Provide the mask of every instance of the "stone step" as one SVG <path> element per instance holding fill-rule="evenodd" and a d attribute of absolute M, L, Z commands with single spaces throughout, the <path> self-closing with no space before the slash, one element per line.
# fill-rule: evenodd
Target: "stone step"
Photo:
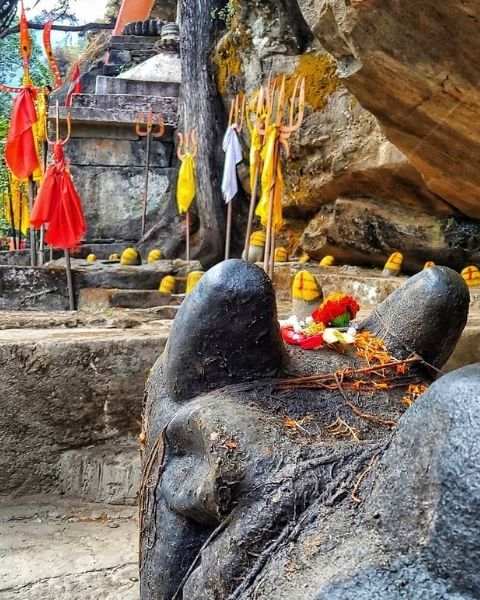
<path fill-rule="evenodd" d="M 172 75 L 168 80 L 166 77 L 165 81 L 144 81 L 140 80 L 116 77 L 97 76 L 96 81 L 96 88 L 95 92 L 96 96 L 105 96 L 111 95 L 120 96 L 120 98 L 115 98 L 116 105 L 120 108 L 123 104 L 133 106 L 136 104 L 142 104 L 141 100 L 147 96 L 151 103 L 153 99 L 171 97 L 178 98 L 180 89 L 180 83 L 176 76 Z M 133 98 L 129 101 L 129 97 Z"/>
<path fill-rule="evenodd" d="M 178 120 L 177 114 L 178 106 L 178 97 L 162 97 L 153 101 L 147 96 L 142 97 L 141 102 L 127 105 L 122 104 L 126 99 L 120 99 L 121 106 L 117 107 L 115 95 L 94 96 L 93 94 L 73 95 L 73 103 L 69 109 L 61 105 L 59 113 L 61 121 L 65 121 L 69 113 L 73 122 L 108 124 L 112 125 L 127 124 L 132 125 L 136 123 L 139 112 L 145 112 L 151 104 L 154 110 L 162 114 L 165 126 L 171 128 L 176 128 Z M 54 118 L 54 109 L 50 108 L 49 115 L 50 120 Z M 77 99 L 77 96 L 90 96 L 90 98 Z M 88 105 L 82 107 L 82 102 Z"/>
<path fill-rule="evenodd" d="M 29 328 L 0 330 L 0 363 L 2 370 L 0 381 L 0 396 L 2 400 L 2 417 L 0 421 L 0 495 L 23 495 L 35 493 L 57 492 L 61 489 L 82 489 L 87 496 L 94 498 L 93 484 L 84 484 L 76 474 L 68 485 L 65 476 L 67 465 L 76 465 L 77 473 L 84 467 L 91 473 L 96 469 L 105 498 L 109 488 L 109 477 L 115 483 L 112 473 L 117 468 L 115 456 L 111 454 L 95 456 L 95 452 L 71 455 L 65 453 L 90 447 L 107 446 L 114 449 L 125 445 L 125 439 L 136 440 L 141 428 L 141 413 L 145 384 L 151 368 L 164 349 L 170 329 L 170 322 L 151 321 L 133 329 L 114 329 L 90 327 L 68 329 L 56 327 L 48 329 Z M 98 472 L 103 466 L 108 470 L 103 480 Z"/>
<path fill-rule="evenodd" d="M 64 260 L 53 261 L 44 267 L 6 266 L 0 265 L 0 310 L 68 310 L 68 298 Z M 203 270 L 198 261 L 166 260 L 139 266 L 125 266 L 99 261 L 89 264 L 84 260 L 71 259 L 76 299 L 83 288 L 157 290 L 163 277 L 170 275 L 180 278 L 186 277 L 190 271 Z"/>
<path fill-rule="evenodd" d="M 128 290 L 92 288 L 85 288 L 80 291 L 78 309 L 82 311 L 98 311 L 115 308 L 143 309 L 157 307 L 157 314 L 159 319 L 173 319 L 184 297 L 183 295 L 174 295 L 161 293 L 155 290 Z"/>
<path fill-rule="evenodd" d="M 141 464 L 139 446 L 131 440 L 123 441 L 119 440 L 115 445 L 95 446 L 88 448 L 71 450 L 62 454 L 59 463 L 59 492 L 66 497 L 97 503 L 104 503 L 116 505 L 133 505 L 137 504 L 140 481 Z"/>
<path fill-rule="evenodd" d="M 107 49 L 112 50 L 112 49 L 119 50 L 127 49 L 130 50 L 147 50 L 152 48 L 159 40 L 159 36 L 148 36 L 126 35 L 122 35 L 118 36 L 113 36 L 108 40 Z"/>

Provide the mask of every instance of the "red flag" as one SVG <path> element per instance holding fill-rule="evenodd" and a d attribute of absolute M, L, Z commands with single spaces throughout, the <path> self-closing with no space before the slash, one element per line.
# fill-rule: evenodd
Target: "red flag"
<path fill-rule="evenodd" d="M 82 92 L 82 87 L 80 79 L 81 76 L 79 66 L 77 63 L 73 72 L 72 77 L 72 81 L 67 94 L 65 106 L 70 107 L 72 103 L 72 98 L 73 94 L 77 94 Z"/>
<path fill-rule="evenodd" d="M 36 92 L 30 88 L 24 88 L 18 95 L 15 100 L 13 106 L 11 120 L 6 142 L 5 159 L 8 166 L 15 176 L 20 179 L 25 179 L 31 176 L 36 170 L 40 168 L 40 163 L 34 140 L 33 126 L 37 120 L 37 116 L 34 103 Z"/>
<path fill-rule="evenodd" d="M 35 202 L 30 221 L 34 227 L 39 228 L 44 224 L 48 224 L 48 229 L 44 240 L 54 247 L 69 250 L 74 250 L 82 239 L 87 229 L 81 201 L 68 170 L 68 166 L 66 161 L 61 143 L 57 142 L 53 150 L 54 163 L 49 166 Z"/>

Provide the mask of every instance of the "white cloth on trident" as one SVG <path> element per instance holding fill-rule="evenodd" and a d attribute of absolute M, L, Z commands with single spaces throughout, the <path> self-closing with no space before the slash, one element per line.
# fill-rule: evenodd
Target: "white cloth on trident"
<path fill-rule="evenodd" d="M 221 188 L 224 199 L 227 204 L 234 198 L 238 191 L 238 187 L 236 165 L 242 161 L 242 151 L 236 130 L 236 125 L 234 124 L 227 129 L 223 140 L 222 147 L 225 153 L 225 161 Z"/>

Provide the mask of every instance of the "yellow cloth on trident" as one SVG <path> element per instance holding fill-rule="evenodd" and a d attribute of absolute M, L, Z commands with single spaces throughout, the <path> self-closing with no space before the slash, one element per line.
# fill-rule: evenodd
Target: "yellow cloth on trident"
<path fill-rule="evenodd" d="M 261 136 L 254 126 L 250 131 L 251 144 L 250 145 L 250 189 L 253 190 L 255 182 L 255 174 L 257 170 L 260 171 L 261 161 L 262 141 Z"/>
<path fill-rule="evenodd" d="M 272 188 L 274 189 L 273 202 L 273 216 L 272 225 L 275 232 L 279 231 L 283 225 L 283 219 L 281 199 L 284 181 L 279 156 L 276 161 L 275 153 L 279 132 L 276 126 L 270 126 L 262 154 L 263 163 L 263 168 L 261 182 L 261 198 L 256 210 L 256 214 L 261 220 L 262 225 L 266 228 L 268 224 L 268 220 L 271 192 Z"/>
<path fill-rule="evenodd" d="M 12 185 L 10 193 L 5 193 L 5 218 L 11 227 L 17 231 L 21 231 L 22 235 L 26 235 L 30 226 L 30 221 L 29 204 L 27 195 L 21 192 L 17 185 Z"/>
<path fill-rule="evenodd" d="M 34 126 L 34 130 L 37 141 L 43 142 L 47 141 L 47 133 L 46 126 L 47 120 L 46 116 L 47 108 L 47 104 L 45 92 L 39 92 L 37 96 L 36 105 L 37 121 Z M 38 152 L 38 145 L 37 147 L 37 154 Z"/>
<path fill-rule="evenodd" d="M 195 186 L 195 162 L 191 154 L 187 153 L 181 164 L 178 177 L 177 190 L 177 201 L 178 209 L 180 214 L 186 213 L 189 209 L 192 203 L 196 193 Z"/>

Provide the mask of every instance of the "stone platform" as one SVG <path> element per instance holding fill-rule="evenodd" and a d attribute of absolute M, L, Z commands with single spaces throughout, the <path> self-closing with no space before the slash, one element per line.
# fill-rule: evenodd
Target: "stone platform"
<path fill-rule="evenodd" d="M 4 266 L 0 265 L 0 310 L 64 310 L 68 308 L 68 297 L 64 258 L 50 263 L 44 267 Z M 81 290 L 85 288 L 100 288 L 109 289 L 113 288 L 133 290 L 157 290 L 163 277 L 167 275 L 173 275 L 181 281 L 185 279 L 189 272 L 203 269 L 198 261 L 167 260 L 136 266 L 123 266 L 117 263 L 102 262 L 90 263 L 84 260 L 72 259 L 72 269 L 75 294 L 78 299 Z"/>
<path fill-rule="evenodd" d="M 362 309 L 371 309 L 381 302 L 409 278 L 403 274 L 397 277 L 382 277 L 381 270 L 351 266 L 329 267 L 323 267 L 316 264 L 292 262 L 287 263 L 276 263 L 273 281 L 278 301 L 283 303 L 291 301 L 291 289 L 294 276 L 300 270 L 305 269 L 314 274 L 322 288 L 325 296 L 334 292 L 341 291 L 356 298 Z M 471 309 L 480 311 L 480 288 L 470 288 L 471 302 Z"/>

